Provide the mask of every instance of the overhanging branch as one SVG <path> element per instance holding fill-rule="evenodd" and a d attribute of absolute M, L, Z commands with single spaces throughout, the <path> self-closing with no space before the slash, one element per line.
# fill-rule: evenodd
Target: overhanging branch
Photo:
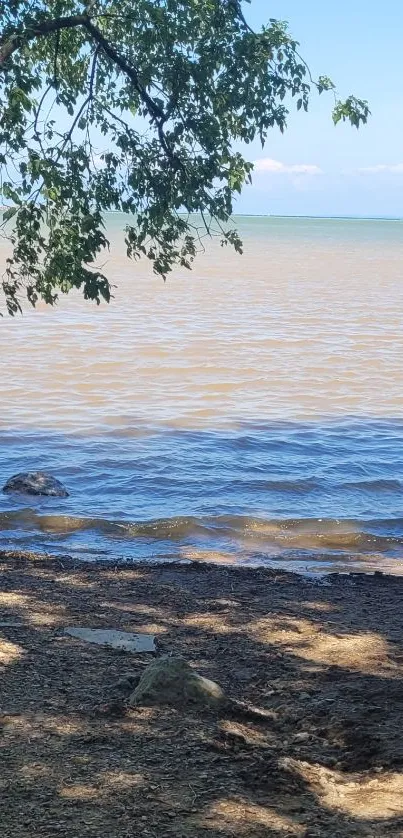
<path fill-rule="evenodd" d="M 64 29 L 68 29 L 81 27 L 87 32 L 91 39 L 97 46 L 97 51 L 102 51 L 107 58 L 126 75 L 139 95 L 157 129 L 158 136 L 162 147 L 167 157 L 176 168 L 181 168 L 182 164 L 170 147 L 163 127 L 169 116 L 149 94 L 142 84 L 137 70 L 107 39 L 93 22 L 88 13 L 85 14 L 42 21 L 36 25 L 16 33 L 3 42 L 0 38 L 0 70 L 2 69 L 11 55 L 27 43 L 36 38 L 59 32 Z"/>
<path fill-rule="evenodd" d="M 78 27 L 83 25 L 86 20 L 86 15 L 76 15 L 74 16 L 64 17 L 42 21 L 36 25 L 22 30 L 16 33 L 4 41 L 0 39 L 0 69 L 2 69 L 11 55 L 19 49 L 26 43 L 39 37 L 58 32 L 64 29 L 69 29 Z"/>
<path fill-rule="evenodd" d="M 108 58 L 128 77 L 139 94 L 142 100 L 147 107 L 151 116 L 155 119 L 165 119 L 165 113 L 149 95 L 141 83 L 137 71 L 118 51 L 104 36 L 100 30 L 94 25 L 89 17 L 84 18 L 83 26 L 96 42 Z"/>

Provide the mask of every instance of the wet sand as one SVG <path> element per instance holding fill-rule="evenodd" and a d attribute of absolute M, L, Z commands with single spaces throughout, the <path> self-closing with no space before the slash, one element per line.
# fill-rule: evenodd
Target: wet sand
<path fill-rule="evenodd" d="M 279 571 L 208 566 L 196 563 L 188 565 L 151 565 L 76 564 L 69 559 L 18 553 L 1 554 L 0 626 L 2 771 L 0 781 L 2 835 L 6 838 L 109 835 L 113 838 L 172 836 L 187 838 L 250 836 L 264 838 L 346 836 L 403 836 L 403 675 L 402 578 L 377 575 L 329 576 L 323 582 Z M 70 625 L 151 632 L 156 635 L 157 654 L 181 654 L 201 673 L 220 682 L 230 696 L 266 712 L 262 722 L 159 706 L 130 709 L 110 685 L 129 673 L 141 673 L 152 657 L 93 646 L 63 634 L 63 627 Z"/>

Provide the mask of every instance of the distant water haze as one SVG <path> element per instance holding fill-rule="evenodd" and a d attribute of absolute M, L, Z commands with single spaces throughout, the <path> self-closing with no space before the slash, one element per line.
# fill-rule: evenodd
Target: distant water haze
<path fill-rule="evenodd" d="M 0 322 L 0 348 L 2 356 L 0 431 L 1 449 L 0 477 L 6 479 L 12 472 L 36 468 L 48 469 L 67 484 L 71 494 L 68 500 L 0 498 L 0 546 L 16 545 L 89 556 L 162 559 L 172 558 L 279 564 L 302 569 L 400 569 L 403 552 L 403 225 L 401 221 L 263 218 L 235 219 L 245 244 L 243 257 L 210 241 L 191 272 L 177 272 L 164 283 L 143 263 L 128 262 L 123 248 L 123 218 L 115 214 L 108 221 L 112 246 L 104 267 L 116 287 L 112 304 L 96 307 L 72 295 L 53 309 L 44 307 Z"/>

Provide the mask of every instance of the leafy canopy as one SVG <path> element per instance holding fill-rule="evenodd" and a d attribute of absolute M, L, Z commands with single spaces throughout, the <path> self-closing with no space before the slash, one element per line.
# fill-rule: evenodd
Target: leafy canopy
<path fill-rule="evenodd" d="M 125 240 L 129 257 L 147 256 L 152 262 L 155 272 L 165 277 L 175 264 L 190 267 L 204 235 L 219 234 L 223 243 L 242 251 L 241 241 L 230 223 L 233 197 L 250 178 L 253 165 L 234 149 L 234 142 L 249 143 L 258 136 L 263 144 L 271 127 L 285 128 L 290 100 L 294 96 L 297 108 L 307 110 L 310 91 L 333 90 L 333 83 L 325 76 L 314 82 L 285 23 L 273 20 L 258 32 L 251 31 L 238 0 L 0 0 L 0 168 L 2 196 L 8 207 L 3 214 L 3 232 L 11 239 L 12 251 L 1 283 L 10 314 L 21 310 L 21 300 L 55 302 L 57 295 L 78 287 L 88 300 L 110 300 L 111 286 L 96 262 L 108 244 L 102 217 L 113 209 L 129 214 Z M 349 120 L 355 127 L 368 119 L 368 104 L 351 96 L 344 102 L 335 101 L 334 121 Z"/>

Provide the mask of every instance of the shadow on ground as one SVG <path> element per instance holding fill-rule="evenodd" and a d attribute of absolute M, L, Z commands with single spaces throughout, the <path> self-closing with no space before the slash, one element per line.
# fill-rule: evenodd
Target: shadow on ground
<path fill-rule="evenodd" d="M 340 836 L 403 836 L 403 633 L 401 619 L 403 579 L 379 576 L 329 577 L 325 584 L 280 572 L 197 565 L 178 565 L 122 567 L 83 565 L 6 553 L 1 557 L 0 630 L 2 769 L 0 779 L 3 836 L 8 838 L 78 836 L 207 838 L 241 836 L 265 838 Z M 158 706 L 126 709 L 110 687 L 124 675 L 141 672 L 151 658 L 90 645 L 64 635 L 62 627 L 70 625 L 145 631 L 156 634 L 158 653 L 182 654 L 200 672 L 220 682 L 229 695 L 268 713 L 267 721 L 248 720 L 227 712 L 218 716 Z"/>

